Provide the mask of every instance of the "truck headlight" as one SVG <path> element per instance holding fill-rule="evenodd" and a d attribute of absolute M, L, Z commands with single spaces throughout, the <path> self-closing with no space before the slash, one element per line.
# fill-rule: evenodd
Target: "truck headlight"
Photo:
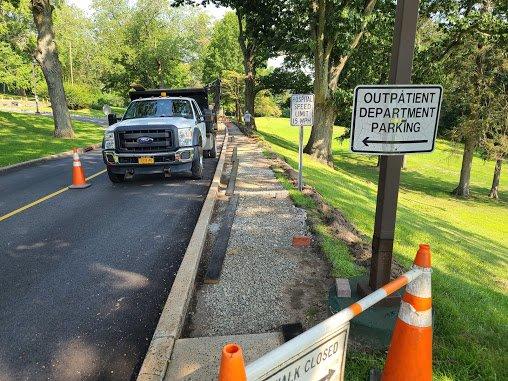
<path fill-rule="evenodd" d="M 182 146 L 192 146 L 193 140 L 193 131 L 192 127 L 188 127 L 186 128 L 182 128 L 178 129 L 178 133 L 179 145 Z"/>
<path fill-rule="evenodd" d="M 106 132 L 104 138 L 104 148 L 107 149 L 115 149 L 115 144 L 114 133 L 110 132 Z"/>

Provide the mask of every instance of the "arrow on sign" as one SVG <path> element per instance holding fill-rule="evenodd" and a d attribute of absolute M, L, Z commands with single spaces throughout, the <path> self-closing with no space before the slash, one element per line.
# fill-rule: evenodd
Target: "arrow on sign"
<path fill-rule="evenodd" d="M 370 140 L 368 136 L 362 140 L 365 146 L 368 146 L 370 142 L 371 143 L 393 144 L 403 144 L 422 143 L 426 143 L 429 141 L 427 140 L 417 140 L 397 141 L 390 141 L 374 140 Z"/>
<path fill-rule="evenodd" d="M 333 375 L 335 372 L 335 370 L 333 369 L 329 369 L 329 371 L 327 375 L 319 380 L 320 381 L 327 381 L 331 380 Z"/>

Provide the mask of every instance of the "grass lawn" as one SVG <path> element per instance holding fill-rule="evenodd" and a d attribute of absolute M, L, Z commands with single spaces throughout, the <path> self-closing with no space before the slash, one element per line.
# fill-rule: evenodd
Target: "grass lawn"
<path fill-rule="evenodd" d="M 99 118 L 106 118 L 102 110 L 90 109 L 82 109 L 78 110 L 70 110 L 71 115 L 77 115 L 94 117 Z M 118 117 L 122 116 L 125 112 L 127 108 L 115 107 L 111 107 L 113 112 L 117 114 Z"/>
<path fill-rule="evenodd" d="M 460 171 L 462 147 L 439 139 L 435 153 L 409 155 L 401 181 L 394 250 L 396 260 L 409 268 L 419 243 L 430 243 L 433 254 L 433 299 L 435 315 L 434 328 L 434 379 L 439 380 L 508 380 L 508 177 L 502 175 L 500 187 L 500 201 L 493 201 L 487 197 L 492 179 L 494 163 L 475 156 L 471 177 L 472 198 L 466 200 L 453 197 L 448 194 L 457 184 Z M 335 170 L 304 155 L 304 181 L 316 189 L 329 204 L 342 211 L 357 228 L 368 236 L 372 236 L 374 219 L 378 172 L 376 168 L 376 158 L 349 153 L 349 141 L 340 143 L 335 139 L 333 147 Z M 298 128 L 289 126 L 288 118 L 256 118 L 259 134 L 270 145 L 272 150 L 285 157 L 289 164 L 297 169 Z M 365 379 L 365 373 L 372 364 L 382 365 L 385 353 L 367 354 L 349 351 L 346 379 Z M 331 236 L 324 251 L 331 252 L 335 275 L 350 276 L 357 271 L 341 245 L 336 245 Z M 333 133 L 338 136 L 341 129 L 336 127 Z M 310 129 L 305 130 L 305 140 L 310 135 Z M 299 193 L 293 189 L 292 195 Z"/>
<path fill-rule="evenodd" d="M 73 139 L 58 139 L 53 136 L 54 126 L 52 117 L 29 115 L 18 113 L 0 112 L 0 167 L 25 161 L 69 150 L 75 147 L 81 147 L 102 142 L 103 128 L 95 124 L 73 121 L 73 125 L 76 137 Z"/>

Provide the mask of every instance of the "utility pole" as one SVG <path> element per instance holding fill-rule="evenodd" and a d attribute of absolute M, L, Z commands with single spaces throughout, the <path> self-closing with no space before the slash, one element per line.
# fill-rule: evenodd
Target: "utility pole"
<path fill-rule="evenodd" d="M 374 231 L 372 243 L 372 256 L 369 283 L 368 287 L 361 285 L 359 290 L 364 294 L 375 290 L 389 282 L 390 278 L 397 206 L 401 169 L 403 162 L 403 155 L 391 156 L 381 155 Z M 419 0 L 397 0 L 395 27 L 392 49 L 389 84 L 407 84 L 411 83 L 412 66 L 419 6 Z"/>

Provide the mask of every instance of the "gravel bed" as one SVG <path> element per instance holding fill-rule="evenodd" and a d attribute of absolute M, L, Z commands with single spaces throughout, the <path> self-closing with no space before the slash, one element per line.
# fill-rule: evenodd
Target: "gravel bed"
<path fill-rule="evenodd" d="M 308 234 L 305 211 L 294 206 L 287 192 L 274 177 L 268 159 L 264 158 L 258 145 L 238 132 L 233 130 L 237 144 L 240 163 L 235 191 L 240 197 L 219 284 L 201 286 L 196 293 L 196 302 L 189 331 L 191 337 L 268 332 L 278 330 L 282 324 L 298 322 L 304 323 L 310 308 L 326 311 L 326 296 L 328 268 L 324 260 L 311 249 L 296 249 L 291 246 L 293 236 Z"/>

